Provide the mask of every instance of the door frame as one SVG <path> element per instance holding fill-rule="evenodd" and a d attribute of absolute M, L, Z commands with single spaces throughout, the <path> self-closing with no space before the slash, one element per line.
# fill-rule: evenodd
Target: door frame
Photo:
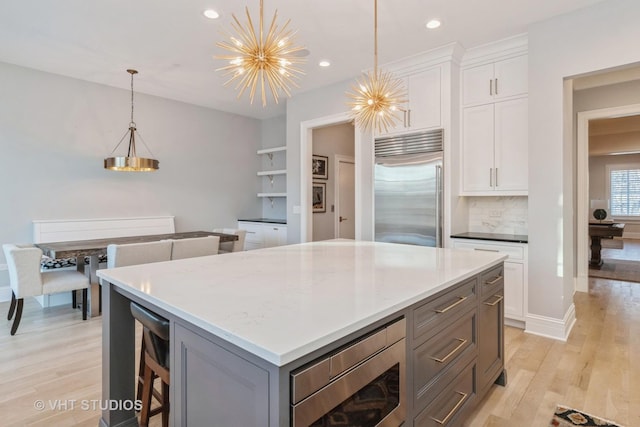
<path fill-rule="evenodd" d="M 311 190 L 312 183 L 311 164 L 311 160 L 313 144 L 313 129 L 323 127 L 351 122 L 354 121 L 349 111 L 310 120 L 304 121 L 300 123 L 300 197 L 301 204 L 300 211 L 301 216 L 300 229 L 300 241 L 303 243 L 312 241 L 313 229 L 312 197 Z M 362 236 L 362 227 L 360 219 L 363 211 L 363 196 L 362 192 L 363 186 L 362 179 L 360 176 L 358 162 L 356 162 L 354 167 L 355 171 L 355 210 L 356 214 L 355 233 L 356 240 L 361 240 Z M 363 135 L 354 125 L 354 150 L 358 159 L 358 154 L 363 150 Z"/>
<path fill-rule="evenodd" d="M 581 292 L 588 292 L 588 255 L 590 243 L 588 228 L 590 204 L 589 197 L 589 121 L 594 119 L 615 118 L 640 114 L 640 103 L 628 105 L 578 112 L 577 117 L 577 148 L 576 207 L 575 211 L 576 219 L 576 266 L 576 282 L 575 290 Z"/>
<path fill-rule="evenodd" d="M 334 237 L 339 239 L 339 233 L 340 191 L 340 181 L 339 176 L 340 170 L 339 165 L 341 162 L 346 163 L 350 163 L 354 165 L 354 192 L 355 190 L 355 158 L 352 156 L 338 155 L 334 155 L 333 167 L 336 174 L 334 177 L 334 203 L 335 207 L 334 212 Z M 355 217 L 352 219 L 355 221 Z"/>

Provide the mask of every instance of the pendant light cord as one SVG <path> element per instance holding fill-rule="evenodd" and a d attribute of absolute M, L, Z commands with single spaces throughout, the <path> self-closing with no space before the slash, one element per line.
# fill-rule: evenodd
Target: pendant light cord
<path fill-rule="evenodd" d="M 378 56 L 378 51 L 377 30 L 377 0 L 374 0 L 374 75 L 377 74 Z"/>
<path fill-rule="evenodd" d="M 131 72 L 131 114 L 130 127 L 132 124 L 135 129 L 134 114 L 134 98 L 133 81 L 133 77 L 135 73 Z"/>

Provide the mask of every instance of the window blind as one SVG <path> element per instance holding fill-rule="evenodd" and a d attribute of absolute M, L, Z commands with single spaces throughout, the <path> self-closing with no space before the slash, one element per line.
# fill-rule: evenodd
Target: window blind
<path fill-rule="evenodd" d="M 610 211 L 612 216 L 640 216 L 640 169 L 618 169 L 610 171 Z"/>

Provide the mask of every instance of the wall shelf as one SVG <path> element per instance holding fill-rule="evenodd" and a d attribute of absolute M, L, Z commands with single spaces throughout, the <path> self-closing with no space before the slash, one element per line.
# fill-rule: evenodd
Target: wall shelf
<path fill-rule="evenodd" d="M 287 173 L 287 171 L 285 170 L 274 170 L 270 171 L 260 171 L 256 173 L 258 174 L 256 175 L 261 176 L 282 175 Z"/>
<path fill-rule="evenodd" d="M 285 193 L 259 193 L 258 192 L 257 197 L 265 197 L 269 198 L 280 197 L 285 197 L 288 195 Z"/>
<path fill-rule="evenodd" d="M 282 151 L 286 151 L 287 147 L 285 146 L 281 146 L 279 147 L 275 147 L 271 148 L 261 149 L 257 151 L 257 154 L 261 155 L 262 154 L 268 154 Z"/>

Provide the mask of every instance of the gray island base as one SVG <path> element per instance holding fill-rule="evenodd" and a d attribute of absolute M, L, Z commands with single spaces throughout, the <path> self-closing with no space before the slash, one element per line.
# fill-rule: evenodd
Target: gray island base
<path fill-rule="evenodd" d="M 503 255 L 383 243 L 334 240 L 98 271 L 103 287 L 103 400 L 122 402 L 135 400 L 135 325 L 129 309 L 132 300 L 171 320 L 171 422 L 173 426 L 307 426 L 316 424 L 317 416 L 333 411 L 339 391 L 346 387 L 363 390 L 374 386 L 391 391 L 382 397 L 378 426 L 458 426 L 495 383 L 505 383 L 503 324 Z M 103 411 L 100 426 L 138 426 L 135 412 L 124 405 L 113 405 Z"/>

